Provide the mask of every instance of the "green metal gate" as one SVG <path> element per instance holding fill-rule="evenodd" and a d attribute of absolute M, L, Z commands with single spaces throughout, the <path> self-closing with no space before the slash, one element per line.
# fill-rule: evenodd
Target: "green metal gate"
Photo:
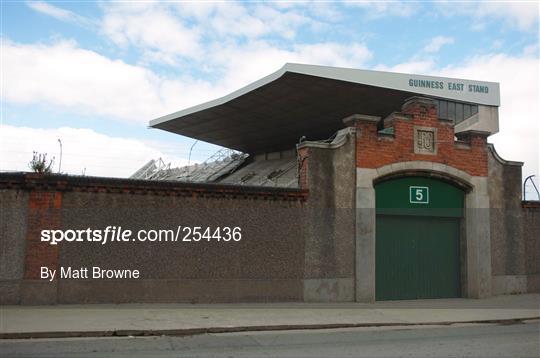
<path fill-rule="evenodd" d="M 460 257 L 459 246 L 460 224 L 463 214 L 464 194 L 462 190 L 448 183 L 434 179 L 422 177 L 405 177 L 386 181 L 375 185 L 376 195 L 376 300 L 385 300 L 460 297 Z"/>

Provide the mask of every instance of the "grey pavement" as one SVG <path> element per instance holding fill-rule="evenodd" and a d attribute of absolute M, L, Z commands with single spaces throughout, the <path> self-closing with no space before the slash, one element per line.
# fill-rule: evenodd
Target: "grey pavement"
<path fill-rule="evenodd" d="M 451 299 L 380 302 L 372 304 L 340 303 L 315 304 L 303 303 L 231 304 L 200 305 L 186 304 L 145 304 L 89 305 L 23 306 L 1 306 L 0 311 L 0 338 L 30 337 L 50 337 L 81 336 L 191 334 L 214 332 L 277 329 L 327 328 L 379 325 L 402 325 L 462 322 L 479 322 L 540 317 L 540 294 L 527 294 L 523 295 L 502 296 L 479 300 L 471 299 Z"/>
<path fill-rule="evenodd" d="M 453 326 L 424 326 L 420 328 L 357 328 L 351 329 L 254 332 L 211 334 L 183 337 L 124 337 L 48 339 L 0 340 L 0 354 L 3 358 L 14 357 L 170 357 L 417 357 L 540 357 L 540 325 L 538 321 L 510 325 L 490 324 L 468 324 Z"/>

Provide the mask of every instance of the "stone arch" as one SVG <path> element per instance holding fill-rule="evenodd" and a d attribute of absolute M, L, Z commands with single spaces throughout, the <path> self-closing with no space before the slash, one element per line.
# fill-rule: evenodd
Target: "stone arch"
<path fill-rule="evenodd" d="M 487 177 L 472 176 L 465 172 L 450 166 L 440 163 L 421 161 L 406 161 L 387 165 L 377 168 L 357 168 L 356 209 L 356 300 L 360 302 L 373 302 L 375 298 L 375 230 L 376 218 L 375 195 L 374 185 L 378 182 L 398 176 L 419 175 L 438 177 L 443 180 L 449 181 L 465 190 L 465 202 L 464 239 L 466 249 L 465 270 L 466 274 L 463 297 L 478 298 L 491 296 L 491 253 L 488 184 Z"/>
<path fill-rule="evenodd" d="M 462 188 L 465 192 L 469 192 L 473 190 L 472 176 L 465 172 L 445 164 L 419 161 L 408 161 L 404 162 L 386 165 L 376 169 L 377 175 L 373 180 L 374 184 L 396 177 L 411 176 L 422 176 L 433 177 L 450 183 Z"/>

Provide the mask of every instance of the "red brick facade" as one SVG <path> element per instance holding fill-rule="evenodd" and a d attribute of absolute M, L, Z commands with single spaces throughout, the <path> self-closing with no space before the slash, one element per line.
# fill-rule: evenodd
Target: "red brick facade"
<path fill-rule="evenodd" d="M 40 242 L 41 229 L 61 229 L 61 223 L 62 193 L 57 191 L 31 191 L 29 194 L 28 229 L 26 237 L 27 245 L 25 268 L 25 279 L 40 279 L 40 267 L 45 266 L 51 269 L 57 269 L 58 263 L 58 245 L 48 245 Z"/>
<path fill-rule="evenodd" d="M 459 133 L 457 142 L 455 138 L 454 129 L 452 122 L 437 119 L 437 109 L 434 103 L 426 99 L 416 99 L 408 102 L 402 107 L 402 113 L 396 114 L 385 120 L 385 128 L 393 128 L 394 134 L 382 134 L 378 132 L 377 123 L 373 121 L 364 121 L 360 119 L 356 121 L 357 132 L 356 161 L 357 167 L 364 168 L 378 168 L 389 164 L 407 161 L 427 161 L 445 164 L 463 171 L 473 176 L 488 176 L 487 143 L 487 134 L 482 132 L 473 132 Z M 423 154 L 415 153 L 414 127 L 427 127 L 436 129 L 436 154 Z"/>

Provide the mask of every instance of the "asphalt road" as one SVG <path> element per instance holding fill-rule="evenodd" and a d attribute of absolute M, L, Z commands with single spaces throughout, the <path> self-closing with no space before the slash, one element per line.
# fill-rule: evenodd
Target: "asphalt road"
<path fill-rule="evenodd" d="M 90 338 L 14 340 L 0 340 L 0 357 L 135 357 L 346 357 L 540 357 L 540 322 L 530 322 L 521 324 L 507 325 L 472 325 L 412 328 L 369 328 L 264 332 L 251 332 L 178 337 Z"/>

